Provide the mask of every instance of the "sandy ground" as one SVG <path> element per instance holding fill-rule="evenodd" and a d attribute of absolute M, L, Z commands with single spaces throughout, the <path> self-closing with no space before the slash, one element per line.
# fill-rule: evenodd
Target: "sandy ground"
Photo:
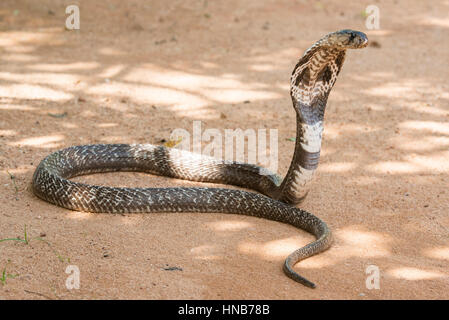
<path fill-rule="evenodd" d="M 24 237 L 25 225 L 29 242 L 0 241 L 0 275 L 6 275 L 0 286 L 0 299 L 179 299 L 449 299 L 448 187 L 449 173 L 449 106 L 448 63 L 449 0 L 439 1 L 328 1 L 198 1 L 79 1 L 81 12 L 81 30 L 65 31 L 65 7 L 74 1 L 39 0 L 1 0 L 0 13 L 0 238 Z M 295 121 L 288 90 L 291 71 L 303 51 L 325 33 L 345 28 L 365 31 L 374 45 L 350 53 L 328 102 L 321 162 L 310 193 L 302 207 L 316 214 L 329 224 L 336 236 L 333 248 L 296 266 L 300 273 L 319 284 L 315 291 L 297 284 L 283 274 L 281 266 L 287 254 L 314 239 L 311 235 L 286 225 L 261 219 L 232 215 L 210 214 L 182 214 L 123 215 L 91 214 L 66 210 L 37 199 L 30 191 L 31 176 L 38 162 L 52 151 L 73 145 L 97 143 L 162 143 L 176 127 L 192 131 L 193 120 L 202 120 L 203 129 L 279 129 L 279 173 L 285 174 L 294 150 Z M 82 176 L 77 180 L 116 186 L 173 186 L 198 184 L 135 173 Z M 367 30 L 362 13 L 369 3 L 380 7 L 380 30 Z M 67 290 L 65 269 L 72 264 L 80 269 L 80 289 Z M 380 270 L 380 290 L 366 288 L 366 268 L 373 264 Z"/>

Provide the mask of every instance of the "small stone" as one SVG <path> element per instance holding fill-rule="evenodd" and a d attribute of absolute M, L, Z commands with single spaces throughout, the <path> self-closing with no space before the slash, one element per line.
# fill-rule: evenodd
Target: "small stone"
<path fill-rule="evenodd" d="M 183 271 L 183 269 L 179 267 L 174 266 L 172 267 L 168 267 L 168 264 L 167 267 L 164 267 L 163 270 L 168 271 Z"/>
<path fill-rule="evenodd" d="M 132 30 L 137 31 L 142 31 L 145 29 L 139 24 L 138 23 L 134 24 L 131 28 Z"/>
<path fill-rule="evenodd" d="M 376 48 L 381 48 L 381 46 L 379 42 L 375 41 L 371 41 L 370 44 L 371 47 Z"/>
<path fill-rule="evenodd" d="M 63 118 L 67 116 L 69 114 L 66 112 L 58 114 L 51 113 L 48 113 L 49 116 L 56 118 Z"/>

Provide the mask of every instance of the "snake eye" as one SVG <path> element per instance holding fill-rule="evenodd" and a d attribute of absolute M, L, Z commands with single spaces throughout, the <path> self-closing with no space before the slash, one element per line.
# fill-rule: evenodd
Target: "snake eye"
<path fill-rule="evenodd" d="M 356 37 L 357 36 L 353 33 L 350 34 L 349 42 L 352 42 Z"/>

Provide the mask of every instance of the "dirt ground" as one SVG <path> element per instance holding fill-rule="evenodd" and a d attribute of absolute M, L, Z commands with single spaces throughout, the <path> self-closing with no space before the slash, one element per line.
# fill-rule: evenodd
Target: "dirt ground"
<path fill-rule="evenodd" d="M 196 0 L 170 1 L 109 1 L 4 0 L 0 1 L 0 239 L 23 237 L 25 226 L 28 241 L 0 241 L 0 299 L 449 299 L 449 130 L 448 1 L 302 1 L 284 0 L 218 1 Z M 66 210 L 37 199 L 30 190 L 31 177 L 39 161 L 54 150 L 74 145 L 98 143 L 162 143 L 176 127 L 192 131 L 193 120 L 201 120 L 203 129 L 278 129 L 279 174 L 285 174 L 294 150 L 295 120 L 289 92 L 289 76 L 302 52 L 326 33 L 347 28 L 366 32 L 372 44 L 367 49 L 348 52 L 346 62 L 328 101 L 320 164 L 310 194 L 301 206 L 326 221 L 336 235 L 333 248 L 296 266 L 299 272 L 319 285 L 314 291 L 287 279 L 281 268 L 285 256 L 314 239 L 311 235 L 284 224 L 250 217 L 218 214 L 91 214 Z M 187 186 L 200 184 L 137 173 L 119 173 L 78 177 L 78 181 L 119 186 Z M 80 6 L 81 30 L 65 31 L 65 6 L 76 3 Z M 364 11 L 372 3 L 380 8 L 380 30 L 366 30 Z M 80 288 L 69 290 L 66 286 L 68 265 L 76 265 L 80 271 Z M 371 265 L 379 267 L 380 289 L 368 289 L 366 269 Z"/>

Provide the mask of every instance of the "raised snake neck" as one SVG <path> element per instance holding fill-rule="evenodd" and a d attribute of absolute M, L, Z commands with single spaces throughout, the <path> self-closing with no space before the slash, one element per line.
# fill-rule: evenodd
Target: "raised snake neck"
<path fill-rule="evenodd" d="M 318 239 L 288 255 L 284 265 L 285 274 L 296 281 L 312 288 L 316 285 L 294 272 L 293 267 L 297 262 L 327 249 L 332 241 L 331 232 L 324 222 L 310 213 L 290 205 L 299 203 L 307 194 L 312 176 L 318 165 L 325 107 L 329 93 L 333 86 L 343 63 L 346 49 L 366 47 L 367 41 L 366 34 L 348 29 L 326 35 L 305 52 L 292 73 L 290 93 L 297 116 L 297 135 L 294 155 L 288 173 L 282 181 L 276 174 L 266 174 L 266 170 L 251 164 L 224 161 L 180 150 L 145 144 L 130 145 L 120 144 L 75 146 L 52 153 L 41 162 L 34 173 L 32 185 L 34 193 L 42 199 L 62 207 L 74 210 L 109 213 L 154 212 L 204 212 L 241 214 L 273 220 L 289 224 L 313 234 Z M 141 171 L 159 175 L 195 181 L 229 184 L 255 190 L 263 194 L 239 190 L 219 188 L 121 188 L 90 185 L 69 180 L 72 176 L 109 171 Z"/>

